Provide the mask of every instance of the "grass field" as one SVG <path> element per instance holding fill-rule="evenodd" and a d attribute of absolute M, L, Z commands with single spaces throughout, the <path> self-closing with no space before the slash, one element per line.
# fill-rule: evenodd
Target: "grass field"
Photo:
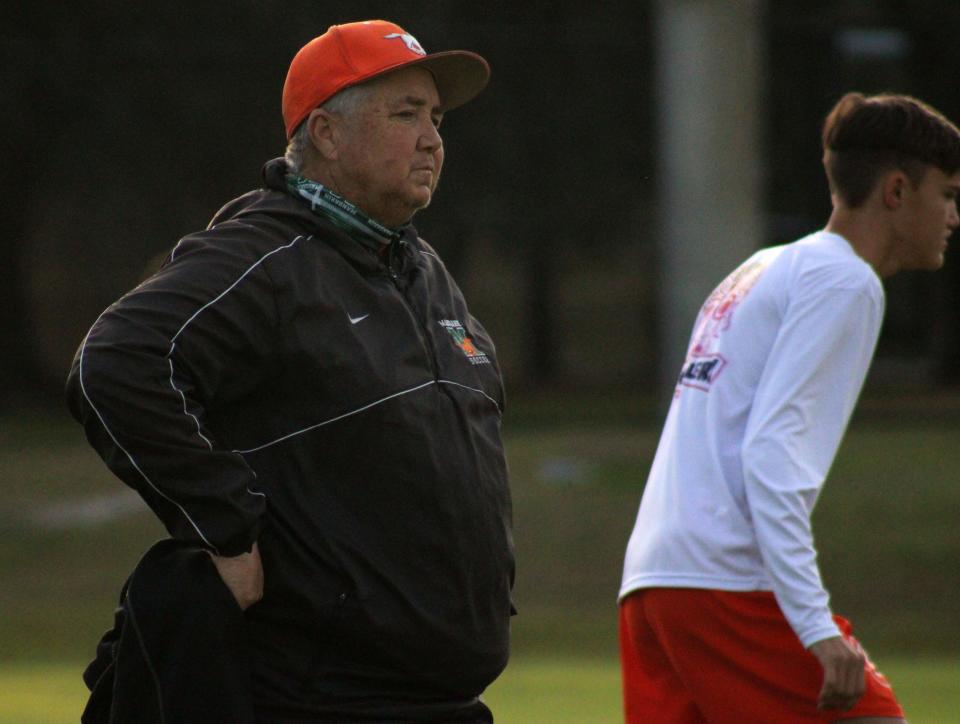
<path fill-rule="evenodd" d="M 495 714 L 498 724 L 602 724 L 620 720 L 619 672 L 616 661 L 577 657 L 521 658 L 512 662 L 503 676 L 489 689 L 484 698 Z M 0 724 L 56 724 L 76 721 L 85 701 L 85 691 L 78 677 L 83 663 L 69 664 L 10 664 L 0 667 Z M 955 659 L 927 659 L 911 660 L 895 658 L 883 664 L 884 671 L 894 684 L 912 724 L 953 724 L 960 721 L 960 663 Z"/>
<path fill-rule="evenodd" d="M 559 423 L 550 410 L 523 417 L 506 430 L 514 492 L 517 566 L 514 660 L 486 695 L 500 723 L 618 722 L 620 707 L 616 661 L 615 600 L 623 551 L 656 442 L 658 425 L 629 414 L 599 414 L 593 406 L 586 415 L 566 414 Z M 853 423 L 814 518 L 823 570 L 836 610 L 854 618 L 858 634 L 899 692 L 913 723 L 960 724 L 960 541 L 956 524 L 960 503 L 960 437 L 955 419 L 921 414 L 914 417 L 862 415 Z M 164 533 L 149 513 L 116 482 L 88 449 L 79 430 L 58 413 L 27 413 L 0 419 L 0 534 L 0 724 L 76 722 L 85 697 L 79 675 L 101 632 L 109 626 L 119 586 L 146 546 Z"/>

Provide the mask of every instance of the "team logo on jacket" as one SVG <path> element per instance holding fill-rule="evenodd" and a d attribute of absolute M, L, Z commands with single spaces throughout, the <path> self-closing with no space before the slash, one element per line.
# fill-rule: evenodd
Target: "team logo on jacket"
<path fill-rule="evenodd" d="M 462 324 L 459 320 L 439 320 L 439 324 L 449 333 L 455 345 L 461 349 L 471 364 L 477 365 L 490 363 L 489 358 L 475 346 Z"/>

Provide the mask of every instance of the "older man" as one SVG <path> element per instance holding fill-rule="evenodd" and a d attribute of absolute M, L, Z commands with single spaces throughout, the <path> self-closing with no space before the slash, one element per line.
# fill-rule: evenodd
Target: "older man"
<path fill-rule="evenodd" d="M 439 129 L 443 113 L 473 98 L 487 83 L 488 66 L 481 57 L 463 50 L 427 55 L 415 38 L 390 22 L 372 21 L 334 26 L 300 50 L 291 63 L 283 94 L 283 113 L 289 144 L 286 157 L 266 164 L 263 187 L 226 204 L 205 230 L 182 238 L 158 273 L 106 310 L 94 324 L 77 354 L 67 387 L 72 410 L 111 469 L 141 494 L 175 539 L 205 550 L 243 613 L 252 700 L 257 721 L 492 721 L 478 696 L 506 665 L 514 567 L 507 476 L 499 430 L 504 398 L 493 345 L 434 250 L 418 237 L 409 220 L 430 203 L 445 158 Z M 147 596 L 135 573 L 122 602 L 130 620 Z M 161 718 L 183 700 L 155 684 Z M 167 654 L 142 645 L 138 652 L 152 673 Z"/>

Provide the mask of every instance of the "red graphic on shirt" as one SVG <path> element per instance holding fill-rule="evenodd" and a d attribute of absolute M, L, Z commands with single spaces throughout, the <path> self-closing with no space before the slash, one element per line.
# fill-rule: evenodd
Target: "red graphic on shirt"
<path fill-rule="evenodd" d="M 752 289 L 766 267 L 766 262 L 752 261 L 744 264 L 727 277 L 709 296 L 702 307 L 688 353 L 677 384 L 709 392 L 712 384 L 729 363 L 717 350 L 720 337 L 732 324 L 735 311 Z"/>
<path fill-rule="evenodd" d="M 734 313 L 739 305 L 749 293 L 765 268 L 765 264 L 758 261 L 754 261 L 743 265 L 726 278 L 711 294 L 702 307 L 690 354 L 702 355 L 712 353 L 722 333 L 731 326 Z"/>

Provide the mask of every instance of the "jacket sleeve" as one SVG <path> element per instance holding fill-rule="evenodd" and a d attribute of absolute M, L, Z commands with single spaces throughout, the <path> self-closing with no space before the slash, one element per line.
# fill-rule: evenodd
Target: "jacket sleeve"
<path fill-rule="evenodd" d="M 882 297 L 867 290 L 840 290 L 811 293 L 791 304 L 764 369 L 745 433 L 742 455 L 745 490 L 761 553 L 775 594 L 784 614 L 804 646 L 840 634 L 830 614 L 828 594 L 823 586 L 817 564 L 810 517 L 821 488 L 840 443 L 868 369 L 879 331 L 882 315 Z"/>
<path fill-rule="evenodd" d="M 169 262 L 155 275 L 110 306 L 94 323 L 76 354 L 66 387 L 70 410 L 84 427 L 89 441 L 116 475 L 140 493 L 174 538 L 195 542 L 221 555 L 237 555 L 250 549 L 257 536 L 265 506 L 264 494 L 257 492 L 255 474 L 242 457 L 228 448 L 208 426 L 210 412 L 230 405 L 256 387 L 268 372 L 276 327 L 272 287 L 261 262 L 272 252 L 252 252 L 250 245 L 215 243 L 208 232 L 181 241 Z"/>

